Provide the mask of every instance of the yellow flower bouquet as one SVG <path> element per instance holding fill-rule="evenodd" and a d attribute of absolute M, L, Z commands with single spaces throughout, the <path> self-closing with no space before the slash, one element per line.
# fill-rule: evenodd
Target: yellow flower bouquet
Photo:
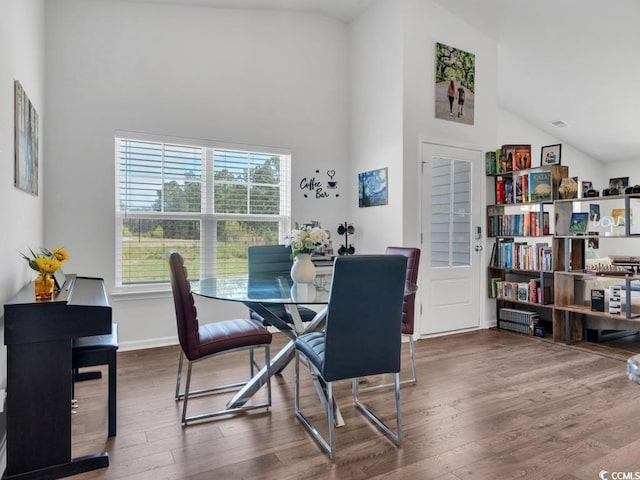
<path fill-rule="evenodd" d="M 41 248 L 35 251 L 29 248 L 30 256 L 20 253 L 24 259 L 26 259 L 30 268 L 38 272 L 39 274 L 34 283 L 34 287 L 36 296 L 36 300 L 46 300 L 51 298 L 53 293 L 54 281 L 51 275 L 61 268 L 63 261 L 69 259 L 69 254 L 64 248 L 58 248 L 51 250 Z"/>

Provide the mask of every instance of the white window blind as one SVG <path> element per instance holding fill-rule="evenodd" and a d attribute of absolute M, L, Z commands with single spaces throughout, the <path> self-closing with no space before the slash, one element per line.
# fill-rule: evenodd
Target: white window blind
<path fill-rule="evenodd" d="M 288 152 L 269 149 L 244 150 L 206 142 L 174 141 L 136 135 L 117 135 L 115 141 L 117 169 L 116 194 L 116 287 L 142 289 L 170 283 L 166 252 L 174 249 L 183 255 L 191 280 L 213 276 L 247 272 L 247 245 L 280 244 L 290 226 L 290 156 Z"/>
<path fill-rule="evenodd" d="M 442 268 L 471 265 L 471 163 L 467 161 L 445 158 L 434 158 L 432 165 L 432 182 L 431 205 L 432 212 L 431 225 L 431 265 L 435 268 Z"/>

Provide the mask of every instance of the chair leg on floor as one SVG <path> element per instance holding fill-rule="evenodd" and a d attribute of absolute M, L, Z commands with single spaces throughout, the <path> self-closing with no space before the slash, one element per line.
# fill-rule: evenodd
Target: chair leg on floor
<path fill-rule="evenodd" d="M 328 429 L 329 441 L 327 442 L 318 431 L 307 419 L 300 410 L 299 399 L 299 374 L 300 354 L 296 351 L 295 362 L 294 401 L 294 408 L 296 416 L 298 419 L 321 447 L 328 455 L 332 460 L 335 456 L 335 416 L 331 382 L 326 383 L 325 401 L 322 402 L 325 407 Z M 306 362 L 309 366 L 311 375 L 313 375 L 310 369 L 314 368 L 310 362 Z"/>
<path fill-rule="evenodd" d="M 209 388 L 190 391 L 192 368 L 194 362 L 187 360 L 187 372 L 184 392 L 180 393 L 180 381 L 184 356 L 181 351 L 179 362 L 178 375 L 176 390 L 176 400 L 183 400 L 182 419 L 181 419 L 183 426 L 187 426 L 189 423 L 202 420 L 230 414 L 262 408 L 270 409 L 272 401 L 271 386 L 270 363 L 270 345 L 266 344 L 261 346 L 264 348 L 264 360 L 267 370 L 267 376 L 266 380 L 267 390 L 267 400 L 264 402 L 240 407 L 223 409 L 214 412 L 191 416 L 187 416 L 187 411 L 189 398 L 211 393 L 219 393 L 233 391 L 245 386 L 247 382 L 245 381 L 232 384 L 220 385 Z M 250 369 L 253 373 L 256 364 L 254 356 L 254 348 L 249 348 L 249 362 L 251 365 Z M 242 348 L 242 350 L 247 350 L 247 348 Z"/>
<path fill-rule="evenodd" d="M 402 427 L 400 405 L 400 386 L 399 373 L 394 373 L 394 389 L 396 408 L 396 430 L 395 432 L 358 399 L 358 380 L 354 378 L 352 384 L 353 400 L 357 407 L 377 426 L 386 434 L 393 439 L 396 444 L 400 445 L 402 442 Z"/>
<path fill-rule="evenodd" d="M 182 350 L 180 350 L 179 357 L 178 369 L 176 382 L 175 399 L 179 401 L 181 397 L 180 393 L 181 373 L 182 375 L 183 359 L 184 355 Z"/>
<path fill-rule="evenodd" d="M 415 360 L 414 343 L 413 336 L 408 334 L 409 340 L 409 346 L 411 362 L 411 367 L 412 375 L 411 379 L 407 380 L 401 382 L 401 385 L 410 384 L 417 384 L 416 365 Z"/>

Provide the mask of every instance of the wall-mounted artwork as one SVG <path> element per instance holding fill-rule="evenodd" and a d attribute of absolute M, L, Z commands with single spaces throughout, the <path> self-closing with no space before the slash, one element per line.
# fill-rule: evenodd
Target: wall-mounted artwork
<path fill-rule="evenodd" d="M 17 188 L 36 195 L 38 194 L 38 115 L 18 80 L 14 81 L 15 105 L 15 171 L 14 184 Z"/>
<path fill-rule="evenodd" d="M 435 50 L 435 118 L 453 121 L 460 124 L 474 125 L 475 89 L 475 54 L 460 50 L 441 43 L 436 43 Z"/>
<path fill-rule="evenodd" d="M 388 185 L 387 178 L 388 168 L 383 168 L 358 174 L 359 200 L 359 207 L 361 208 L 388 204 Z"/>

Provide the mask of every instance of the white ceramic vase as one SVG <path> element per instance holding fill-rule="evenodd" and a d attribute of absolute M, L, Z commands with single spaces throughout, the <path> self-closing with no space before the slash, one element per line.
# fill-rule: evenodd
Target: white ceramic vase
<path fill-rule="evenodd" d="M 294 282 L 299 283 L 313 283 L 316 275 L 316 270 L 311 258 L 310 254 L 299 254 L 294 258 L 294 263 L 291 269 L 291 277 Z"/>

